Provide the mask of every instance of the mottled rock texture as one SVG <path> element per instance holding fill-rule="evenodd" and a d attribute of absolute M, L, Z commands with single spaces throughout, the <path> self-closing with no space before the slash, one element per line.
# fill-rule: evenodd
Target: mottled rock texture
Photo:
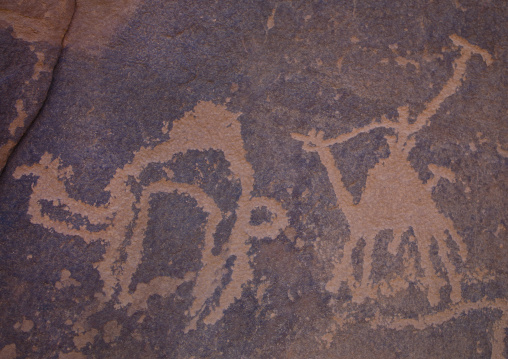
<path fill-rule="evenodd" d="M 36 2 L 19 0 L 0 0 L 0 47 L 2 51 L 0 66 L 0 133 L 0 174 L 3 169 L 11 153 L 32 122 L 37 116 L 47 96 L 48 89 L 52 81 L 52 73 L 61 51 L 63 39 L 69 26 L 74 9 L 74 2 L 70 0 L 45 0 Z"/>
<path fill-rule="evenodd" d="M 380 1 L 262 1 L 64 0 L 32 1 L 0 1 L 0 209 L 0 358 L 508 358 L 508 123 L 507 119 L 508 5 L 504 0 Z"/>

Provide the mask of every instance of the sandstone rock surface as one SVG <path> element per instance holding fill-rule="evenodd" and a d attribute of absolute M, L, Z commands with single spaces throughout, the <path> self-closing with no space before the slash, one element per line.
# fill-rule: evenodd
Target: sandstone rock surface
<path fill-rule="evenodd" d="M 508 358 L 508 131 L 506 91 L 508 5 L 503 1 L 296 1 L 200 2 L 152 0 L 0 1 L 0 97 L 0 322 L 0 358 Z"/>

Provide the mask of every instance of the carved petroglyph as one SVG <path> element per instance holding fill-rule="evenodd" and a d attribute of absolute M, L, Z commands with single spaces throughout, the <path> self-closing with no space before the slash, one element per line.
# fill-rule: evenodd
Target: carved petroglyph
<path fill-rule="evenodd" d="M 376 298 L 378 289 L 371 280 L 372 255 L 375 236 L 382 230 L 393 230 L 393 239 L 387 248 L 391 254 L 397 254 L 401 243 L 402 235 L 411 229 L 420 247 L 421 258 L 424 275 L 419 277 L 420 284 L 427 292 L 430 305 L 437 305 L 440 300 L 439 290 L 445 283 L 437 277 L 429 254 L 432 237 L 436 240 L 439 246 L 439 253 L 447 272 L 448 281 L 451 287 L 451 300 L 458 303 L 461 299 L 460 277 L 448 256 L 446 240 L 449 235 L 459 248 L 458 252 L 462 261 L 467 260 L 467 248 L 454 228 L 453 222 L 439 212 L 426 186 L 419 180 L 417 172 L 412 168 L 406 156 L 415 145 L 414 134 L 429 124 L 430 119 L 437 111 L 444 100 L 455 93 L 465 75 L 466 63 L 474 53 L 480 54 L 488 65 L 493 61 L 488 53 L 456 36 L 451 36 L 452 41 L 461 49 L 461 55 L 454 61 L 454 73 L 436 97 L 429 102 L 413 123 L 409 122 L 409 109 L 403 106 L 398 109 L 398 122 L 390 121 L 385 117 L 365 127 L 357 129 L 333 139 L 325 139 L 322 132 L 311 131 L 308 135 L 292 134 L 293 138 L 303 142 L 303 149 L 310 152 L 317 152 L 327 171 L 340 207 L 347 217 L 350 229 L 350 240 L 346 242 L 342 259 L 336 263 L 333 278 L 327 283 L 327 289 L 333 292 L 337 291 L 343 282 L 348 283 L 353 291 L 354 302 L 362 302 L 368 298 Z M 376 165 L 369 173 L 365 189 L 359 203 L 354 203 L 352 194 L 343 185 L 341 171 L 337 168 L 329 146 L 347 141 L 362 133 L 369 132 L 377 128 L 388 129 L 386 137 L 390 150 L 390 156 Z M 362 278 L 358 281 L 354 279 L 351 257 L 358 240 L 363 239 L 366 243 Z M 435 166 L 431 169 L 436 177 L 442 174 L 446 178 L 453 178 L 453 172 Z"/>
<path fill-rule="evenodd" d="M 450 38 L 461 54 L 453 62 L 453 74 L 436 96 L 426 104 L 423 110 L 414 121 L 410 121 L 408 107 L 398 107 L 398 119 L 392 122 L 383 116 L 379 121 L 334 138 L 325 139 L 323 133 L 312 130 L 306 135 L 293 133 L 291 137 L 302 142 L 304 151 L 317 153 L 326 170 L 334 191 L 338 205 L 347 218 L 350 234 L 344 246 L 342 256 L 336 256 L 332 275 L 326 286 L 327 291 L 335 293 L 345 284 L 351 291 L 353 302 L 359 304 L 382 297 L 394 296 L 402 290 L 407 289 L 411 283 L 425 292 L 430 306 L 434 307 L 443 301 L 442 287 L 448 287 L 452 304 L 448 313 L 437 313 L 436 318 L 426 317 L 419 320 L 395 321 L 392 317 L 376 321 L 397 329 L 411 324 L 418 329 L 441 323 L 470 310 L 485 308 L 499 309 L 505 312 L 508 307 L 505 301 L 484 301 L 476 303 L 464 303 L 460 284 L 466 279 L 459 265 L 467 260 L 468 253 L 466 245 L 454 227 L 452 220 L 440 212 L 431 196 L 432 187 L 442 177 L 454 182 L 455 176 L 451 170 L 431 165 L 434 178 L 424 185 L 406 157 L 415 145 L 415 134 L 429 124 L 445 100 L 456 93 L 465 77 L 467 61 L 474 55 L 480 55 L 488 66 L 493 61 L 489 53 L 454 34 Z M 383 129 L 390 151 L 389 157 L 379 162 L 368 174 L 366 185 L 359 202 L 355 203 L 352 195 L 345 186 L 330 147 L 347 141 L 361 134 L 375 129 Z M 404 252 L 404 237 L 416 242 L 420 257 L 419 264 L 412 258 L 403 258 L 404 270 L 397 276 L 373 281 L 373 255 L 376 235 L 385 230 L 392 230 L 393 238 L 387 249 L 393 256 Z M 446 272 L 446 278 L 438 274 L 431 257 L 433 239 L 438 244 L 438 254 Z M 360 278 L 355 277 L 353 262 L 354 252 L 360 243 L 364 243 Z M 497 337 L 504 335 L 499 328 L 494 335 L 497 344 L 503 341 Z M 507 321 L 503 319 L 495 325 L 505 328 Z M 337 323 L 345 322 L 339 314 Z"/>
<path fill-rule="evenodd" d="M 101 241 L 106 245 L 106 252 L 100 262 L 95 263 L 103 281 L 103 293 L 96 295 L 102 304 L 114 299 L 117 308 L 126 307 L 129 315 L 147 308 L 147 300 L 152 295 L 170 296 L 184 282 L 194 282 L 192 294 L 194 299 L 188 313 L 190 320 L 186 330 L 194 329 L 201 318 L 205 324 L 213 324 L 219 320 L 230 304 L 241 297 L 243 284 L 253 279 L 253 271 L 249 263 L 249 237 L 274 237 L 288 225 L 285 212 L 279 203 L 272 199 L 263 197 L 252 197 L 254 171 L 246 158 L 237 115 L 228 111 L 224 107 L 208 102 L 201 102 L 181 119 L 174 122 L 170 133 L 171 139 L 152 148 L 141 148 L 130 163 L 118 169 L 105 190 L 111 194 L 107 205 L 93 206 L 68 197 L 63 180 L 72 176 L 72 168 L 62 168 L 59 160 L 46 153 L 36 165 L 19 167 L 15 172 L 14 177 L 29 175 L 37 177 L 29 203 L 28 213 L 33 223 L 66 235 L 78 235 L 86 242 Z M 188 271 L 182 278 L 163 276 L 155 277 L 148 283 L 139 283 L 134 290 L 128 291 L 132 278 L 142 261 L 143 245 L 149 219 L 150 199 L 156 193 L 175 193 L 193 198 L 197 204 L 207 215 L 201 261 L 203 267 L 197 272 Z M 167 168 L 167 178 L 144 186 L 141 196 L 137 198 L 127 183 L 131 179 L 137 180 L 147 165 L 157 163 L 166 164 L 177 154 L 192 150 L 205 151 L 210 149 L 221 150 L 229 162 L 231 171 L 240 180 L 242 191 L 235 212 L 237 219 L 228 240 L 219 255 L 213 255 L 214 236 L 217 226 L 226 214 L 221 212 L 212 198 L 196 185 L 174 182 L 170 177 L 173 173 Z M 78 226 L 67 221 L 54 218 L 43 210 L 44 202 L 63 209 L 70 214 L 84 219 L 87 224 Z M 272 221 L 256 225 L 250 223 L 252 210 L 264 206 L 272 213 Z M 225 261 L 235 256 L 230 282 L 224 285 L 220 282 L 227 271 Z M 219 303 L 215 305 L 210 301 L 216 291 L 220 291 Z M 90 229 L 92 225 L 101 226 L 94 230 Z"/>
<path fill-rule="evenodd" d="M 397 330 L 402 330 L 406 328 L 413 328 L 416 330 L 423 330 L 429 328 L 436 327 L 454 319 L 458 319 L 463 315 L 467 315 L 475 311 L 488 310 L 497 313 L 499 319 L 491 324 L 491 358 L 503 358 L 504 348 L 505 330 L 508 326 L 508 302 L 503 299 L 496 299 L 490 300 L 485 298 L 474 302 L 462 302 L 451 305 L 444 310 L 429 314 L 421 314 L 416 318 L 402 318 L 395 316 L 388 316 L 381 314 L 379 310 L 369 320 L 370 327 L 374 329 L 381 327 Z M 332 333 L 338 329 L 346 327 L 351 324 L 357 323 L 357 319 L 353 310 L 345 314 L 338 312 L 331 324 L 329 329 L 325 335 Z"/>

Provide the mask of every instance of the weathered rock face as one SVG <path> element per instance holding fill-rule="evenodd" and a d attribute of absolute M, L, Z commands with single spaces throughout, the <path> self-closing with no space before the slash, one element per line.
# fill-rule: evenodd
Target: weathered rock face
<path fill-rule="evenodd" d="M 75 4 L 69 1 L 0 3 L 1 76 L 0 131 L 4 169 L 0 178 L 1 285 L 0 290 L 0 358 L 508 358 L 508 238 L 507 234 L 508 128 L 506 119 L 507 11 L 506 2 L 422 1 L 284 2 L 203 2 L 144 0 L 104 1 L 80 0 Z"/>
<path fill-rule="evenodd" d="M 9 156 L 18 142 L 37 115 L 46 98 L 48 89 L 51 82 L 53 69 L 60 54 L 62 41 L 69 25 L 74 9 L 74 3 L 69 0 L 50 0 L 31 3 L 24 1 L 7 1 L 0 1 L 0 45 L 2 49 L 2 54 L 0 66 L 1 76 L 0 95 L 2 99 L 0 103 L 0 174 L 3 169 Z"/>

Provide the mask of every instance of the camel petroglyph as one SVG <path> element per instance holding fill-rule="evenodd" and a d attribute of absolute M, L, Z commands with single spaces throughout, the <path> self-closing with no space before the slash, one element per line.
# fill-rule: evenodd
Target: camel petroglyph
<path fill-rule="evenodd" d="M 106 244 L 106 253 L 96 265 L 104 285 L 102 294 L 98 296 L 103 304 L 114 299 L 118 308 L 127 307 L 129 315 L 147 308 L 147 300 L 152 295 L 170 296 L 184 282 L 194 282 L 192 295 L 194 299 L 188 313 L 191 319 L 186 330 L 194 329 L 200 318 L 207 324 L 213 324 L 222 317 L 223 313 L 235 300 L 241 297 L 243 284 L 253 279 L 253 271 L 250 265 L 248 238 L 253 236 L 274 238 L 288 225 L 285 210 L 274 199 L 263 197 L 252 197 L 254 171 L 246 159 L 237 114 L 229 112 L 225 107 L 208 102 L 201 102 L 181 119 L 174 122 L 170 140 L 150 148 L 140 148 L 131 162 L 118 169 L 105 190 L 111 194 L 107 205 L 93 206 L 69 197 L 62 181 L 72 173 L 72 168 L 62 168 L 59 159 L 54 159 L 47 153 L 42 156 L 40 163 L 29 166 L 20 166 L 13 175 L 17 178 L 27 175 L 37 177 L 29 203 L 28 213 L 31 217 L 31 222 L 63 234 L 81 236 L 87 243 L 100 240 Z M 150 199 L 154 193 L 176 193 L 192 197 L 208 216 L 205 228 L 205 238 L 202 250 L 202 268 L 197 272 L 188 272 L 181 278 L 165 276 L 154 277 L 149 283 L 139 283 L 134 291 L 128 291 L 133 276 L 142 261 L 143 243 L 149 219 Z M 142 195 L 138 199 L 128 184 L 131 177 L 138 181 L 142 172 L 149 164 L 169 162 L 175 154 L 193 150 L 205 151 L 210 149 L 221 150 L 229 162 L 231 171 L 240 180 L 242 191 L 235 211 L 237 219 L 227 242 L 219 255 L 213 255 L 215 231 L 223 215 L 212 198 L 196 185 L 174 182 L 171 178 L 171 171 L 167 169 L 168 177 L 143 187 Z M 83 226 L 77 228 L 65 220 L 55 219 L 42 211 L 41 201 L 49 201 L 54 206 L 61 206 L 72 215 L 79 215 L 91 224 L 102 226 L 100 230 L 92 231 Z M 265 222 L 258 225 L 251 224 L 251 210 L 265 206 L 272 215 L 271 222 Z M 231 281 L 223 287 L 220 280 L 227 271 L 225 261 L 235 255 Z M 215 306 L 209 302 L 216 290 L 220 290 L 219 304 Z M 122 250 L 126 255 L 126 259 L 122 260 Z M 133 228 L 129 239 L 129 228 Z M 207 314 L 203 314 L 205 308 L 209 310 Z"/>

